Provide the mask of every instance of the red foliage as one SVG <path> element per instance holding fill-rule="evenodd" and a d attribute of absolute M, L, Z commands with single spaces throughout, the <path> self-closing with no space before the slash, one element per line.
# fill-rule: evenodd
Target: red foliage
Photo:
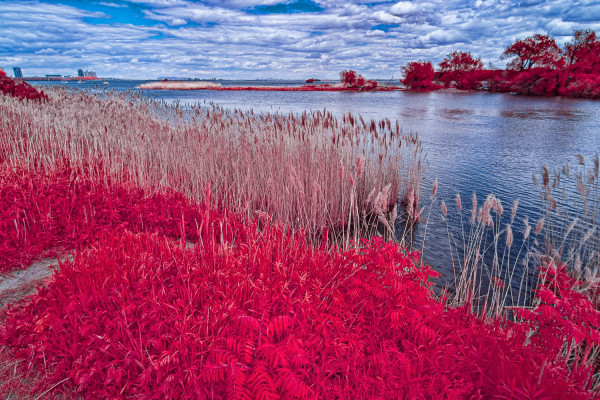
<path fill-rule="evenodd" d="M 575 31 L 573 42 L 566 44 L 564 54 L 553 39 L 546 35 L 536 35 L 515 42 L 505 50 L 501 58 L 512 58 L 507 70 L 484 70 L 480 59 L 476 59 L 469 53 L 456 51 L 448 54 L 439 65 L 440 69 L 434 73 L 432 67 L 426 63 L 412 63 L 404 68 L 405 78 L 401 81 L 410 90 L 435 90 L 441 87 L 434 82 L 438 81 L 446 87 L 452 87 L 463 90 L 483 90 L 542 96 L 561 96 L 595 98 L 600 98 L 600 42 L 592 30 Z"/>
<path fill-rule="evenodd" d="M 62 231 L 50 229 L 55 235 L 68 234 L 70 228 L 85 234 L 91 224 L 105 235 L 75 255 L 74 261 L 61 264 L 51 283 L 26 301 L 4 310 L 0 344 L 9 346 L 17 359 L 24 359 L 41 369 L 40 389 L 53 387 L 56 383 L 87 398 L 304 398 L 505 399 L 510 398 L 591 399 L 589 378 L 596 365 L 575 347 L 571 353 L 581 361 L 572 366 L 561 355 L 561 343 L 598 344 L 598 314 L 584 297 L 571 290 L 577 286 L 559 268 L 548 267 L 536 293 L 542 304 L 533 310 L 517 312 L 526 322 L 483 321 L 465 308 L 451 309 L 435 299 L 429 279 L 437 274 L 421 264 L 417 253 L 406 254 L 400 246 L 374 238 L 347 252 L 312 248 L 303 235 L 292 236 L 285 227 L 255 224 L 236 217 L 181 205 L 175 193 L 140 199 L 138 190 L 113 184 L 88 187 L 86 177 L 76 174 L 25 175 L 22 171 L 24 192 L 31 192 L 29 209 L 41 204 L 40 216 L 48 212 L 46 194 L 39 186 L 61 191 L 62 198 L 53 197 L 52 225 L 71 227 Z M 124 228 L 140 229 L 129 216 L 139 216 L 147 233 L 135 234 Z M 190 250 L 183 241 L 171 239 L 184 233 L 198 245 Z M 83 211 L 71 202 L 76 199 L 86 204 Z M 101 217 L 115 223 L 90 222 Z M 109 202 L 104 211 L 97 197 Z M 25 183 L 33 178 L 43 183 Z"/>
<path fill-rule="evenodd" d="M 373 90 L 377 90 L 378 84 L 375 80 L 366 80 L 362 75 L 358 74 L 353 70 L 344 70 L 340 72 L 340 82 L 345 88 L 358 90 L 363 91 Z"/>
<path fill-rule="evenodd" d="M 377 90 L 378 88 L 378 82 L 374 80 L 367 80 L 365 85 L 364 88 L 366 90 Z"/>
<path fill-rule="evenodd" d="M 500 87 L 500 91 L 515 93 L 526 95 L 549 96 L 554 96 L 559 93 L 561 72 L 553 69 L 545 68 L 534 68 L 529 70 L 523 71 L 513 75 L 511 79 L 504 80 Z"/>
<path fill-rule="evenodd" d="M 567 358 L 577 351 L 577 346 L 581 346 L 589 351 L 579 354 L 575 354 L 577 362 L 581 363 L 580 367 L 591 371 L 597 361 L 592 359 L 587 359 L 593 346 L 600 346 L 600 313 L 583 293 L 583 283 L 575 280 L 568 275 L 566 265 L 554 262 L 546 262 L 540 269 L 539 279 L 540 283 L 536 290 L 536 297 L 539 301 L 539 305 L 533 310 L 517 309 L 515 314 L 523 320 L 525 326 L 530 332 L 530 339 L 532 347 L 559 354 L 565 347 L 569 353 Z"/>
<path fill-rule="evenodd" d="M 481 88 L 481 76 L 477 73 L 483 69 L 483 64 L 480 58 L 476 59 L 469 52 L 454 51 L 446 56 L 444 60 L 439 65 L 440 69 L 439 76 L 439 81 L 443 83 L 445 87 L 454 87 L 463 90 L 475 90 Z"/>
<path fill-rule="evenodd" d="M 502 58 L 514 58 L 508 65 L 509 68 L 519 71 L 529 70 L 534 67 L 543 68 L 553 68 L 561 66 L 562 56 L 562 52 L 556 43 L 555 40 L 547 35 L 536 34 L 523 40 L 518 40 L 507 48 L 503 53 Z"/>
<path fill-rule="evenodd" d="M 0 168 L 0 273 L 28 265 L 33 259 L 82 245 L 86 245 L 109 231 L 127 229 L 135 232 L 144 231 L 158 231 L 172 238 L 180 235 L 182 218 L 187 222 L 186 231 L 193 237 L 195 230 L 195 221 L 199 219 L 199 211 L 180 195 L 172 194 L 167 196 L 158 194 L 150 195 L 140 189 L 127 189 L 122 185 L 110 183 L 110 178 L 106 178 L 106 185 L 100 186 L 79 175 L 64 164 L 49 174 L 18 169 L 14 170 L 4 163 Z"/>
<path fill-rule="evenodd" d="M 399 81 L 408 89 L 415 91 L 427 91 L 439 89 L 441 85 L 438 85 L 433 82 L 434 76 L 434 70 L 431 62 L 412 62 L 403 68 L 404 78 Z"/>
<path fill-rule="evenodd" d="M 5 72 L 0 70 L 0 93 L 6 95 L 16 97 L 20 99 L 37 100 L 48 100 L 47 96 L 41 91 L 39 92 L 33 87 L 24 81 L 20 80 L 16 80 L 11 78 L 7 76 Z"/>
<path fill-rule="evenodd" d="M 574 37 L 573 42 L 569 43 L 565 46 L 565 55 L 567 65 L 572 73 L 595 74 L 600 74 L 600 42 L 597 38 L 595 32 L 590 30 L 578 30 L 574 32 Z"/>
<path fill-rule="evenodd" d="M 595 98 L 600 98 L 600 74 L 580 74 L 576 73 L 570 75 L 566 84 L 560 88 L 559 94 L 565 96 L 572 97 Z"/>
<path fill-rule="evenodd" d="M 356 87 L 357 75 L 356 71 L 352 70 L 344 70 L 340 72 L 340 81 L 344 86 L 349 87 Z"/>

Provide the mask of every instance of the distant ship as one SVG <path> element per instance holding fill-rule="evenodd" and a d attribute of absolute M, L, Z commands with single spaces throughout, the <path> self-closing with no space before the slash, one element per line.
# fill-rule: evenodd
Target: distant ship
<path fill-rule="evenodd" d="M 108 85 L 110 83 L 108 81 L 104 81 L 103 83 L 104 85 Z"/>
<path fill-rule="evenodd" d="M 304 82 L 308 83 L 312 83 L 319 82 L 322 80 L 314 78 L 309 78 L 311 79 L 305 79 L 307 80 Z"/>

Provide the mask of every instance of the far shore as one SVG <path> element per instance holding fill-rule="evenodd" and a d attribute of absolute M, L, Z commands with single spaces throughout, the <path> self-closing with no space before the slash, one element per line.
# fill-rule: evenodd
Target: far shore
<path fill-rule="evenodd" d="M 354 92 L 365 91 L 389 91 L 402 90 L 402 88 L 394 86 L 388 87 L 378 87 L 374 89 L 349 88 L 340 84 L 304 85 L 300 86 L 223 86 L 219 83 L 200 81 L 189 82 L 183 81 L 158 81 L 156 82 L 150 82 L 141 84 L 136 87 L 137 89 L 160 90 L 205 90 L 228 91 L 350 91 Z"/>

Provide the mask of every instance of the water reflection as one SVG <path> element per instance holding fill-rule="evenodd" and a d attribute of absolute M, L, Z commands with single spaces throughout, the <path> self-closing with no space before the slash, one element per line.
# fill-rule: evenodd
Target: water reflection
<path fill-rule="evenodd" d="M 560 109 L 531 109 L 519 110 L 501 110 L 501 116 L 509 118 L 534 119 L 551 120 L 563 120 L 565 119 L 573 121 L 581 120 L 585 117 L 585 113 L 576 110 Z"/>

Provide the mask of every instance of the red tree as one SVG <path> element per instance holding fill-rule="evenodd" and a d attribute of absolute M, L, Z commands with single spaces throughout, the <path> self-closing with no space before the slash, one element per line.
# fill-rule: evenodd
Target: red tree
<path fill-rule="evenodd" d="M 574 32 L 574 37 L 573 41 L 565 46 L 565 56 L 567 65 L 569 66 L 572 72 L 579 73 L 588 73 L 600 74 L 600 43 L 594 31 L 588 29 L 584 31 L 580 30 Z"/>
<path fill-rule="evenodd" d="M 353 87 L 356 85 L 357 75 L 356 71 L 352 70 L 344 70 L 340 72 L 340 80 L 343 85 L 347 87 Z"/>
<path fill-rule="evenodd" d="M 369 90 L 375 90 L 378 86 L 377 82 L 372 80 L 368 80 L 353 70 L 344 70 L 340 72 L 340 80 L 342 85 L 350 89 Z"/>
<path fill-rule="evenodd" d="M 459 89 L 470 90 L 474 90 L 480 88 L 481 84 L 480 80 L 481 76 L 477 73 L 483 69 L 483 64 L 480 58 L 475 59 L 469 52 L 455 51 L 448 54 L 443 61 L 439 64 L 440 70 L 440 81 L 447 87 L 453 86 Z"/>
<path fill-rule="evenodd" d="M 514 57 L 514 59 L 507 64 L 508 68 L 520 71 L 529 70 L 533 67 L 555 68 L 560 66 L 562 59 L 562 52 L 556 43 L 555 40 L 547 35 L 536 34 L 523 40 L 518 40 L 507 48 L 500 58 L 504 59 Z"/>
<path fill-rule="evenodd" d="M 433 82 L 434 76 L 434 69 L 431 62 L 412 62 L 403 68 L 404 78 L 399 81 L 409 90 L 422 91 L 436 90 L 440 87 Z"/>

